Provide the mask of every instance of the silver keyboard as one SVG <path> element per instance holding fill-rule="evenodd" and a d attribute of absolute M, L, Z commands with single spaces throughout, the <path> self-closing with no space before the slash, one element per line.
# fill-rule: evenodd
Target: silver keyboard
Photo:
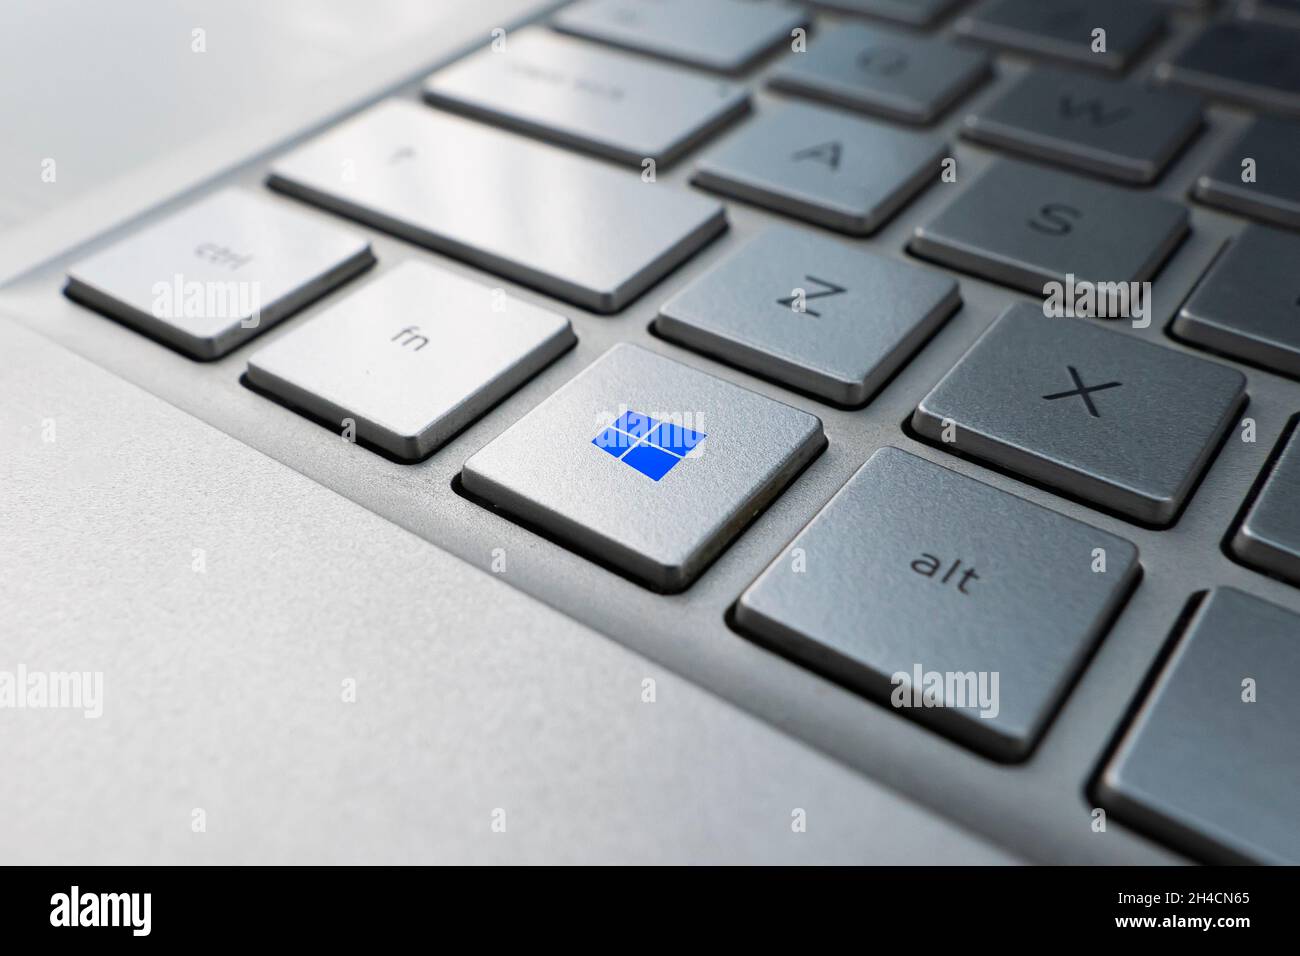
<path fill-rule="evenodd" d="M 1300 279 L 1300 6 L 1281 0 L 1236 4 L 1177 0 L 832 0 L 812 8 L 766 0 L 581 0 L 548 17 L 485 37 L 483 47 L 22 279 L 15 288 L 41 331 L 219 428 L 855 767 L 1028 857 L 1045 862 L 1300 862 L 1300 443 Z M 1134 291 L 1124 319 L 1045 315 L 1044 286 L 1102 285 Z"/>

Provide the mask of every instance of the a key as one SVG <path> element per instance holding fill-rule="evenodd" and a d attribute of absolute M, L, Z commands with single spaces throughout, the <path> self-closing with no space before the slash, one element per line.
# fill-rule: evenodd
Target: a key
<path fill-rule="evenodd" d="M 1300 123 L 1268 117 L 1258 117 L 1220 157 L 1209 171 L 1198 179 L 1194 193 L 1196 199 L 1237 214 L 1300 230 Z"/>
<path fill-rule="evenodd" d="M 219 358 L 370 266 L 375 261 L 367 239 L 266 196 L 232 188 L 219 191 L 131 234 L 69 267 L 65 294 L 203 361 Z"/>
<path fill-rule="evenodd" d="M 930 27 L 967 0 L 815 0 L 816 6 L 838 12 L 871 16 L 894 21 L 914 27 Z"/>
<path fill-rule="evenodd" d="M 662 307 L 654 329 L 664 337 L 839 405 L 862 406 L 961 303 L 957 284 L 951 278 L 904 262 L 870 253 L 835 240 L 781 227 L 768 229 L 672 298 Z"/>
<path fill-rule="evenodd" d="M 826 444 L 821 422 L 814 416 L 730 384 L 634 345 L 617 345 L 464 464 L 462 480 L 465 490 L 656 590 L 672 592 L 688 587 L 754 514 L 763 509 Z"/>
<path fill-rule="evenodd" d="M 1300 430 L 1293 429 L 1281 454 L 1265 480 L 1264 484 L 1232 538 L 1231 549 L 1234 555 L 1244 563 L 1300 586 L 1300 509 L 1295 505 L 1300 499 Z"/>
<path fill-rule="evenodd" d="M 1101 327 L 1094 320 L 1045 317 L 1039 307 L 1022 303 L 1003 314 L 921 402 L 911 420 L 916 431 L 946 448 L 973 456 L 1151 526 L 1172 524 L 1245 401 L 1245 378 L 1238 371 Z"/>
<path fill-rule="evenodd" d="M 1164 29 L 1164 11 L 1145 0 L 994 0 L 959 18 L 955 28 L 960 35 L 1035 56 L 1117 72 L 1125 70 Z"/>
<path fill-rule="evenodd" d="M 743 0 L 658 0 L 648 3 L 643 0 L 582 0 L 558 11 L 551 24 L 562 31 L 698 67 L 732 74 L 742 72 L 778 45 L 792 42 L 792 30 L 808 25 L 808 15 L 800 9 L 775 2 L 747 2 Z"/>
<path fill-rule="evenodd" d="M 641 168 L 647 159 L 666 167 L 690 148 L 749 110 L 749 92 L 740 86 L 562 35 L 537 26 L 508 34 L 501 49 L 484 48 L 434 73 L 424 84 L 424 95 L 433 104 Z"/>
<path fill-rule="evenodd" d="M 1069 282 L 1071 276 L 1091 282 L 1135 282 L 1150 279 L 1188 232 L 1188 211 L 1179 203 L 1017 161 L 1000 160 L 984 172 L 930 222 L 917 228 L 908 248 L 919 256 L 1036 294 L 1043 294 L 1045 282 Z"/>
<path fill-rule="evenodd" d="M 1078 72 L 1039 68 L 1022 75 L 1002 96 L 967 117 L 963 132 L 974 140 L 1087 172 L 1134 183 L 1151 183 L 1157 179 L 1173 157 L 1185 146 L 1202 124 L 1202 103 L 1194 96 L 1108 80 Z"/>
<path fill-rule="evenodd" d="M 1215 588 L 1201 602 L 1098 782 L 1100 804 L 1114 815 L 1203 860 L 1216 863 L 1300 864 L 1300 755 L 1296 734 L 1300 719 L 1300 615 L 1232 588 Z"/>
<path fill-rule="evenodd" d="M 1173 323 L 1173 333 L 1188 342 L 1295 377 L 1300 377 L 1300 279 L 1295 268 L 1300 259 L 1300 236 L 1268 227 L 1248 226 L 1230 245 L 1204 277 Z"/>
<path fill-rule="evenodd" d="M 376 105 L 273 162 L 269 182 L 273 187 L 418 243 L 601 313 L 618 311 L 726 228 L 725 212 L 717 201 L 658 183 L 644 183 L 639 176 L 563 150 L 404 101 L 390 100 Z"/>
<path fill-rule="evenodd" d="M 987 77 L 990 59 L 981 52 L 959 48 L 944 42 L 853 24 L 810 38 L 806 52 L 788 54 L 776 68 L 769 81 L 772 88 L 911 123 L 928 124 Z"/>
<path fill-rule="evenodd" d="M 901 130 L 832 110 L 803 104 L 794 104 L 756 118 L 699 159 L 693 181 L 697 185 L 856 236 L 874 232 L 924 187 L 939 176 L 947 147 L 937 136 Z"/>
<path fill-rule="evenodd" d="M 1209 24 L 1195 40 L 1172 58 L 1156 67 L 1156 76 L 1163 82 L 1184 86 L 1210 97 L 1239 103 L 1262 110 L 1294 116 L 1300 115 L 1300 33 L 1267 23 L 1228 20 Z"/>
<path fill-rule="evenodd" d="M 1074 678 L 1135 583 L 1139 572 L 1137 549 L 1131 543 L 900 450 L 888 447 L 879 449 L 740 598 L 735 607 L 736 624 L 757 639 L 906 715 L 928 724 L 999 760 L 1024 760 L 1040 738 Z"/>
<path fill-rule="evenodd" d="M 569 348 L 576 340 L 568 319 L 434 266 L 409 260 L 337 302 L 317 316 L 252 355 L 247 374 L 252 384 L 340 429 L 351 419 L 358 439 L 369 442 L 402 459 L 417 460 L 429 454 Z"/>

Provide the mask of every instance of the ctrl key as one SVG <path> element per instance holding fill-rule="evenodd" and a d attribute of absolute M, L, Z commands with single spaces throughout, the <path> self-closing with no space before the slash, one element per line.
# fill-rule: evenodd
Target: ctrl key
<path fill-rule="evenodd" d="M 1085 661 L 1136 582 L 1140 569 L 1133 544 L 900 450 L 887 447 L 877 451 L 741 597 L 735 608 L 736 625 L 759 641 L 998 760 L 1023 760 L 1031 752 Z"/>

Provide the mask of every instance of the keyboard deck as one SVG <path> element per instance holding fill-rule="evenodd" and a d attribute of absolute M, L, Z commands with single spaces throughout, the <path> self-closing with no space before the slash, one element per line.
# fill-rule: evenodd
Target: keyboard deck
<path fill-rule="evenodd" d="M 627 34 L 625 18 L 569 7 L 558 32 L 543 20 L 506 31 L 506 54 L 482 50 L 275 151 L 16 282 L 4 303 L 67 347 L 646 656 L 743 708 L 1033 861 L 1143 863 L 1185 860 L 1300 861 L 1300 744 L 1295 733 L 1300 663 L 1300 532 L 1286 504 L 1300 489 L 1296 441 L 1282 454 L 1300 403 L 1289 267 L 1230 259 L 1239 235 L 1276 256 L 1300 248 L 1288 186 L 1262 158 L 1255 192 L 1232 183 L 1232 149 L 1258 116 L 1293 116 L 1300 100 L 1289 75 L 1206 50 L 1222 33 L 1300 54 L 1300 15 L 1261 0 L 1248 22 L 1195 2 L 1120 3 L 1107 57 L 1093 64 L 1068 15 L 1042 21 L 1028 2 L 836 0 L 803 17 L 796 6 L 699 48 L 673 43 L 671 18 Z M 332 242 L 293 259 L 314 281 L 261 325 L 213 328 L 197 342 L 121 308 L 145 262 L 112 251 L 203 198 L 233 186 Z M 955 671 L 998 670 L 1004 704 L 993 719 L 954 709 L 890 706 L 890 674 L 915 664 Z M 1042 283 L 1074 272 L 1112 281 L 1153 280 L 1149 323 L 1042 317 Z M 629 86 L 597 119 L 511 85 L 554 82 L 569 67 Z M 404 390 L 398 361 L 461 355 L 461 389 Z M 350 328 L 407 302 L 425 310 L 371 348 L 345 348 Z M 796 161 L 857 171 L 867 190 L 810 189 L 791 172 Z M 402 171 L 448 141 L 465 154 L 436 157 L 439 183 Z M 237 250 L 214 247 L 200 253 L 217 273 L 239 267 Z M 508 322 L 488 349 L 468 319 Z M 850 303 L 868 335 L 833 332 Z M 807 22 L 807 52 L 789 52 L 789 24 Z M 1259 157 L 1287 154 L 1269 119 Z M 773 332 L 747 318 L 766 306 L 782 321 Z M 658 420 L 682 409 L 709 412 L 693 422 Z M 1141 137 L 1108 129 L 1144 116 Z M 1260 301 L 1247 326 L 1232 301 Z M 508 69 L 512 43 L 528 55 L 526 68 Z M 1256 822 L 1227 834 L 1213 824 L 1246 817 Z M 718 5 L 743 20 L 760 4 Z M 396 592 L 368 596 L 379 603 L 421 599 Z M 1263 710 L 1259 734 L 1241 707 Z M 410 401 L 432 409 L 406 421 Z"/>

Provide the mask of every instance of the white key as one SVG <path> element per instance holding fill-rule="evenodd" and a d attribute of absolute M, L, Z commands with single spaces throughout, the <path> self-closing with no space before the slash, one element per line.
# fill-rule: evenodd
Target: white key
<path fill-rule="evenodd" d="M 351 418 L 358 437 L 408 461 L 425 457 L 573 345 L 577 341 L 567 318 L 431 265 L 410 260 L 369 283 L 252 356 L 247 371 L 252 384 L 338 427 Z"/>
<path fill-rule="evenodd" d="M 425 84 L 425 97 L 436 104 L 639 167 L 646 158 L 666 166 L 695 144 L 748 110 L 750 96 L 744 87 L 638 57 L 610 50 L 537 27 L 509 34 L 501 51 L 488 47 L 436 72 Z"/>
<path fill-rule="evenodd" d="M 273 163 L 270 185 L 382 229 L 598 312 L 619 310 L 727 227 L 725 214 L 719 202 L 660 182 L 646 183 L 638 175 L 525 138 L 407 102 L 390 100 L 366 110 Z"/>
<path fill-rule="evenodd" d="M 70 267 L 65 294 L 161 340 L 197 359 L 217 359 L 374 263 L 368 240 L 349 230 L 321 220 L 272 198 L 232 187 L 212 195 L 138 231 Z"/>

